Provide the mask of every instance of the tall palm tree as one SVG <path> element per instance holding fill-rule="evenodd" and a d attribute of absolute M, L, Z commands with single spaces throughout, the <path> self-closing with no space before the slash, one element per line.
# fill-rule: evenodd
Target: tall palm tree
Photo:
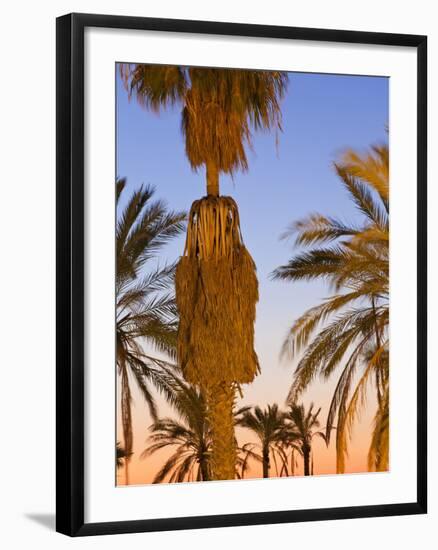
<path fill-rule="evenodd" d="M 157 254 L 165 244 L 184 230 L 185 213 L 169 211 L 164 203 L 158 200 L 152 201 L 154 189 L 149 186 L 140 188 L 132 193 L 123 207 L 120 206 L 122 194 L 126 184 L 126 179 L 119 179 L 116 183 L 117 202 L 116 253 L 117 266 L 116 283 L 116 318 L 117 366 L 120 379 L 121 411 L 123 434 L 123 443 L 126 454 L 125 463 L 125 482 L 129 485 L 129 464 L 133 446 L 132 415 L 132 396 L 131 385 L 134 380 L 149 408 L 150 413 L 153 418 L 157 417 L 155 401 L 150 387 L 150 383 L 167 395 L 171 395 L 163 367 L 169 363 L 145 351 L 144 344 L 170 359 L 175 358 L 177 326 L 176 307 L 172 289 L 175 266 L 150 267 Z"/>
<path fill-rule="evenodd" d="M 167 478 L 170 483 L 187 481 L 207 481 L 211 479 L 211 433 L 208 425 L 204 395 L 197 389 L 175 378 L 173 386 L 174 392 L 172 404 L 179 413 L 180 421 L 170 418 L 158 419 L 150 427 L 152 433 L 149 437 L 150 444 L 140 456 L 146 458 L 163 449 L 171 447 L 175 450 L 167 459 L 154 478 L 153 483 L 161 483 Z"/>
<path fill-rule="evenodd" d="M 251 382 L 260 369 L 254 347 L 254 325 L 258 288 L 254 262 L 243 244 L 237 206 L 232 197 L 219 197 L 219 177 L 221 172 L 231 174 L 239 169 L 246 170 L 248 166 L 246 147 L 251 144 L 252 130 L 281 129 L 280 101 L 287 86 L 287 74 L 276 71 L 265 71 L 146 65 L 132 65 L 121 65 L 121 72 L 130 93 L 144 106 L 155 111 L 178 104 L 181 108 L 183 132 L 187 157 L 193 169 L 205 166 L 207 195 L 194 203 L 190 212 L 186 246 L 176 273 L 176 294 L 180 320 L 178 339 L 178 360 L 187 381 L 201 386 L 206 397 L 212 433 L 212 453 L 213 475 L 215 479 L 229 479 L 234 477 L 236 458 L 233 412 L 237 384 Z"/>
<path fill-rule="evenodd" d="M 244 411 L 237 420 L 236 424 L 250 430 L 256 435 L 259 442 L 257 446 L 260 448 L 263 474 L 263 478 L 268 478 L 271 466 L 270 458 L 271 454 L 275 460 L 277 454 L 283 462 L 284 455 L 280 445 L 284 438 L 285 422 L 285 414 L 279 409 L 278 404 L 268 405 L 263 411 L 258 405 L 252 410 Z"/>
<path fill-rule="evenodd" d="M 314 406 L 311 402 L 307 412 L 304 405 L 291 404 L 289 410 L 286 414 L 286 419 L 290 422 L 285 437 L 286 441 L 291 440 L 294 444 L 299 446 L 300 453 L 303 457 L 304 471 L 304 476 L 313 475 L 313 464 L 311 464 L 312 442 L 314 436 L 322 437 L 326 442 L 326 437 L 324 433 L 318 430 L 320 423 L 318 419 L 321 409 L 320 407 L 316 412 L 312 411 Z"/>
<path fill-rule="evenodd" d="M 328 282 L 335 292 L 324 301 L 307 311 L 295 321 L 283 346 L 283 353 L 300 357 L 289 396 L 294 402 L 318 374 L 326 379 L 338 372 L 338 381 L 332 398 L 326 425 L 326 434 L 328 441 L 336 417 L 337 472 L 344 472 L 348 438 L 360 407 L 364 404 L 367 389 L 372 383 L 376 391 L 377 407 L 369 459 L 370 469 L 385 470 L 388 466 L 389 412 L 389 360 L 388 356 L 389 288 L 389 154 L 387 145 L 373 147 L 369 153 L 362 155 L 354 151 L 347 152 L 334 168 L 349 196 L 364 220 L 358 225 L 347 224 L 337 218 L 314 214 L 293 224 L 284 236 L 296 235 L 296 244 L 311 248 L 297 254 L 288 264 L 278 268 L 274 273 L 275 278 L 290 281 L 323 279 Z"/>

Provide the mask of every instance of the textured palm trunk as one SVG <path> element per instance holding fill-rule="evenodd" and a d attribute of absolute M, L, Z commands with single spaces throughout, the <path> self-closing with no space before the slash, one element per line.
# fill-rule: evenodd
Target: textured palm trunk
<path fill-rule="evenodd" d="M 212 455 L 211 459 L 212 469 L 212 479 L 217 480 L 227 480 L 234 479 L 235 475 L 236 451 L 233 410 L 234 402 L 234 388 L 232 384 L 228 382 L 223 382 L 209 387 L 207 400 L 212 437 Z"/>
<path fill-rule="evenodd" d="M 125 362 L 122 365 L 122 390 L 121 407 L 122 421 L 125 456 L 125 484 L 129 486 L 129 464 L 133 446 L 132 425 L 131 396 L 128 377 L 128 373 Z"/>
<path fill-rule="evenodd" d="M 311 449 L 310 446 L 305 444 L 302 449 L 303 450 L 304 470 L 304 475 L 309 477 L 310 473 L 310 453 Z"/>
<path fill-rule="evenodd" d="M 202 481 L 206 481 L 210 480 L 210 478 L 207 460 L 203 459 L 201 459 L 200 464 L 200 468 L 202 477 Z"/>
<path fill-rule="evenodd" d="M 263 478 L 269 478 L 270 463 L 269 452 L 269 447 L 264 446 L 262 454 L 263 466 Z"/>
<path fill-rule="evenodd" d="M 215 162 L 213 161 L 208 161 L 206 164 L 207 191 L 207 195 L 214 196 L 219 196 L 219 171 Z"/>
<path fill-rule="evenodd" d="M 129 485 L 130 484 L 129 479 L 129 458 L 126 457 L 125 460 L 125 485 Z"/>

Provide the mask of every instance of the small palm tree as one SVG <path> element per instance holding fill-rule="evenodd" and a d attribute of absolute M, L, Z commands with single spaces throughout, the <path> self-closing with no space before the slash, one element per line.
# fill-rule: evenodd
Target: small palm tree
<path fill-rule="evenodd" d="M 174 393 L 172 404 L 179 412 L 180 420 L 169 418 L 160 419 L 154 422 L 149 429 L 153 432 L 149 437 L 150 444 L 140 456 L 146 458 L 161 450 L 169 447 L 175 450 L 165 462 L 154 478 L 152 483 L 161 483 L 167 478 L 169 483 L 188 481 L 207 481 L 211 479 L 211 467 L 210 463 L 211 447 L 211 434 L 208 426 L 205 400 L 201 392 L 197 389 L 175 378 L 173 382 Z"/>
<path fill-rule="evenodd" d="M 284 439 L 284 434 L 285 426 L 284 421 L 285 417 L 284 413 L 280 411 L 277 404 L 269 405 L 263 411 L 258 405 L 252 410 L 244 410 L 237 419 L 236 424 L 250 430 L 257 436 L 259 443 L 251 449 L 253 459 L 254 457 L 254 448 L 257 447 L 261 450 L 261 459 L 264 478 L 268 478 L 271 466 L 270 457 L 272 456 L 275 461 L 278 456 L 283 463 L 284 455 L 280 444 Z M 277 475 L 279 474 L 277 468 Z"/>
<path fill-rule="evenodd" d="M 125 458 L 126 460 L 127 454 L 125 450 L 121 445 L 120 442 L 117 442 L 116 447 L 116 465 L 117 469 L 123 468 L 124 460 Z"/>
<path fill-rule="evenodd" d="M 312 402 L 307 412 L 303 404 L 297 405 L 292 403 L 289 410 L 286 414 L 286 418 L 289 422 L 285 438 L 286 442 L 293 442 L 294 446 L 298 445 L 300 453 L 303 456 L 304 470 L 304 476 L 313 475 L 313 465 L 311 465 L 311 461 L 312 441 L 314 436 L 318 436 L 322 438 L 326 441 L 326 437 L 323 432 L 316 430 L 320 425 L 318 418 L 321 408 L 314 412 L 313 411 L 314 404 Z"/>
<path fill-rule="evenodd" d="M 117 263 L 116 286 L 116 326 L 118 374 L 120 378 L 121 410 L 124 449 L 126 453 L 125 464 L 126 484 L 129 484 L 129 463 L 133 447 L 132 416 L 131 410 L 132 402 L 131 384 L 134 379 L 146 402 L 152 417 L 157 418 L 155 401 L 150 387 L 150 383 L 170 397 L 171 396 L 164 367 L 170 363 L 145 352 L 143 344 L 147 344 L 171 359 L 175 357 L 177 322 L 176 309 L 173 292 L 174 265 L 154 268 L 149 268 L 154 258 L 164 245 L 184 230 L 185 213 L 169 211 L 162 201 L 151 201 L 155 190 L 148 185 L 132 193 L 124 207 L 118 213 L 116 232 L 116 253 Z M 126 182 L 125 178 L 116 181 L 117 202 L 118 208 Z"/>
<path fill-rule="evenodd" d="M 284 236 L 296 235 L 296 244 L 311 248 L 296 256 L 274 272 L 274 278 L 290 281 L 309 281 L 320 279 L 327 281 L 335 292 L 320 304 L 310 309 L 298 318 L 290 330 L 283 347 L 283 352 L 291 357 L 300 355 L 289 397 L 294 402 L 318 374 L 325 379 L 339 372 L 337 382 L 330 406 L 326 426 L 326 436 L 328 441 L 336 418 L 337 472 L 344 472 L 348 437 L 370 384 L 374 385 L 378 402 L 369 460 L 372 469 L 383 470 L 388 467 L 389 421 L 389 363 L 388 359 L 389 339 L 388 331 L 389 313 L 389 154 L 387 145 L 373 147 L 369 154 L 361 155 L 353 151 L 347 152 L 339 163 L 334 163 L 335 170 L 352 201 L 363 217 L 362 224 L 349 225 L 336 218 L 315 214 L 293 224 Z"/>

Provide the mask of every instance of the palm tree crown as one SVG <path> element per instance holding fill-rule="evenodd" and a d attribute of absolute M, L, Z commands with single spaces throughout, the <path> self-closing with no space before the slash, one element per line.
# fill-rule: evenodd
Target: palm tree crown
<path fill-rule="evenodd" d="M 304 465 L 304 475 L 313 475 L 313 465 L 311 469 L 310 461 L 312 446 L 312 440 L 314 436 L 320 436 L 326 441 L 325 434 L 317 430 L 321 424 L 318 419 L 321 409 L 320 407 L 315 413 L 313 410 L 314 405 L 312 402 L 306 412 L 305 405 L 291 404 L 289 410 L 286 415 L 286 419 L 289 421 L 285 438 L 286 442 L 294 442 L 294 444 L 299 446 L 300 453 L 303 457 Z"/>
<path fill-rule="evenodd" d="M 276 71 L 268 71 L 167 66 L 158 66 L 141 64 L 121 65 L 121 73 L 130 92 L 145 107 L 154 111 L 178 104 L 182 107 L 182 130 L 185 137 L 186 154 L 193 169 L 197 169 L 204 164 L 207 169 L 207 177 L 217 183 L 219 172 L 233 173 L 237 169 L 247 170 L 248 165 L 245 146 L 251 144 L 251 130 L 267 130 L 273 128 L 281 129 L 281 113 L 279 103 L 286 90 L 287 84 L 287 73 Z"/>

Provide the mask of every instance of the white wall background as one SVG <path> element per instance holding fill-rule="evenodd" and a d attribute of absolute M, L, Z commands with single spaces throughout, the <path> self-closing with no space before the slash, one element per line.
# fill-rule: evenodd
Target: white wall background
<path fill-rule="evenodd" d="M 438 412 L 438 400 L 430 398 L 430 503 L 428 516 L 368 519 L 301 524 L 131 535 L 82 539 L 70 539 L 54 533 L 55 341 L 55 17 L 70 11 L 226 21 L 423 34 L 429 35 L 429 53 L 430 143 L 429 147 L 430 261 L 430 281 L 438 277 L 438 257 L 433 237 L 438 231 L 438 221 L 433 205 L 438 204 L 438 170 L 433 153 L 438 150 L 437 114 L 438 82 L 438 33 L 433 0 L 419 0 L 415 2 L 370 0 L 358 3 L 345 0 L 316 0 L 301 2 L 223 0 L 215 3 L 171 0 L 150 5 L 133 1 L 59 0 L 51 4 L 17 0 L 3 5 L 0 38 L 1 74 L 0 128 L 1 132 L 2 188 L 0 203 L 1 300 L 0 403 L 0 544 L 8 549 L 29 547 L 60 550 L 74 546 L 84 548 L 197 548 L 269 548 L 274 545 L 292 547 L 350 549 L 435 547 L 438 516 L 437 472 L 438 444 L 435 435 Z M 430 351 L 430 396 L 434 396 L 438 380 L 432 347 Z M 430 311 L 438 306 L 436 288 L 430 287 Z M 438 327 L 435 319 L 430 315 L 430 339 L 432 343 Z M 406 433 L 406 445 L 413 443 Z"/>

